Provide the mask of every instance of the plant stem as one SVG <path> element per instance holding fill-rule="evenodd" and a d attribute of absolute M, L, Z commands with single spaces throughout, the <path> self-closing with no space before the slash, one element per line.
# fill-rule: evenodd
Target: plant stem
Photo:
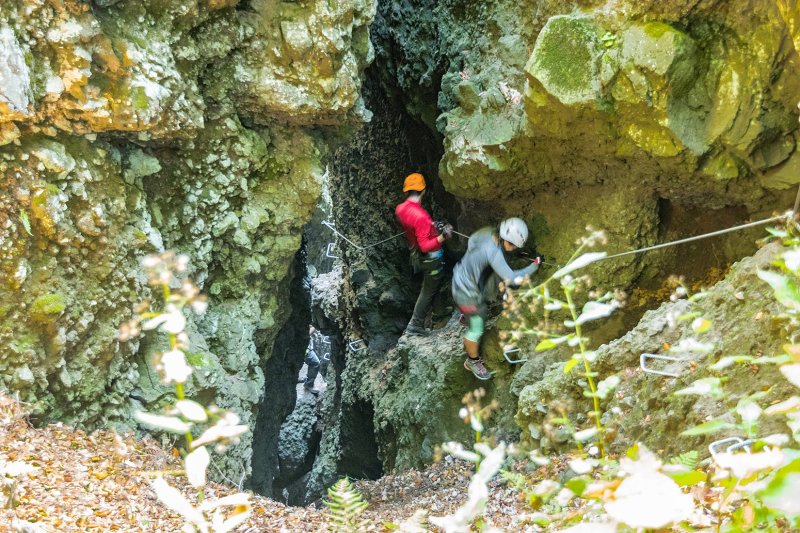
<path fill-rule="evenodd" d="M 585 369 L 585 373 L 593 399 L 595 424 L 598 432 L 598 437 L 597 441 L 602 458 L 605 459 L 604 438 L 604 434 L 603 427 L 600 421 L 600 409 L 599 400 L 595 383 L 591 373 L 590 363 L 585 355 L 587 351 L 582 335 L 581 326 L 577 322 L 578 314 L 572 298 L 572 290 L 566 287 L 563 288 L 572 318 L 575 323 L 574 329 L 578 340 L 582 360 Z"/>

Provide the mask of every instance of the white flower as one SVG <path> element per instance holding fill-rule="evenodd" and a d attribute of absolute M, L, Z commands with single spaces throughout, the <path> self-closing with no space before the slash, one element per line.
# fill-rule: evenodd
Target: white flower
<path fill-rule="evenodd" d="M 753 422 L 757 420 L 760 416 L 762 410 L 756 403 L 752 402 L 747 402 L 743 405 L 737 406 L 736 410 L 739 415 L 744 422 Z"/>
<path fill-rule="evenodd" d="M 186 319 L 182 312 L 173 304 L 168 304 L 164 312 L 142 323 L 141 328 L 144 330 L 152 330 L 160 326 L 165 331 L 169 333 L 177 334 L 182 332 L 186 325 Z"/>
<path fill-rule="evenodd" d="M 207 532 L 209 525 L 203 516 L 201 512 L 194 508 L 188 500 L 178 490 L 171 486 L 160 476 L 153 481 L 152 485 L 159 500 L 167 506 L 171 510 L 179 514 L 196 526 L 202 532 Z"/>
<path fill-rule="evenodd" d="M 212 517 L 212 530 L 216 533 L 225 533 L 234 529 L 243 523 L 249 518 L 251 510 L 250 508 L 249 495 L 242 493 L 238 493 L 233 495 L 214 500 L 208 500 L 201 505 L 201 509 L 205 511 L 213 510 Z M 219 507 L 235 507 L 227 516 Z"/>
<path fill-rule="evenodd" d="M 141 261 L 142 266 L 145 268 L 153 268 L 160 264 L 161 260 L 159 256 L 149 255 L 144 257 Z"/>
<path fill-rule="evenodd" d="M 465 449 L 461 443 L 455 442 L 449 442 L 442 445 L 442 450 L 446 453 L 460 459 L 475 463 L 480 462 L 480 455 L 470 450 Z"/>
<path fill-rule="evenodd" d="M 590 472 L 598 465 L 598 461 L 595 459 L 576 459 L 569 462 L 569 466 L 576 474 L 581 475 L 586 474 Z"/>
<path fill-rule="evenodd" d="M 730 470 L 734 477 L 741 479 L 746 478 L 755 473 L 768 469 L 776 468 L 782 464 L 785 455 L 777 448 L 765 448 L 764 451 L 756 453 L 732 453 L 726 452 L 716 454 L 713 458 L 717 465 L 724 469 Z"/>
<path fill-rule="evenodd" d="M 147 412 L 139 411 L 134 414 L 135 419 L 144 424 L 155 428 L 164 430 L 179 434 L 186 434 L 191 428 L 191 423 L 188 423 L 176 417 L 170 416 L 157 415 Z"/>
<path fill-rule="evenodd" d="M 792 396 L 786 400 L 769 406 L 763 412 L 768 415 L 780 414 L 784 414 L 800 410 L 800 397 Z"/>
<path fill-rule="evenodd" d="M 533 494 L 542 497 L 546 497 L 556 491 L 560 486 L 557 482 L 547 479 L 545 479 L 536 485 L 533 490 Z"/>
<path fill-rule="evenodd" d="M 185 358 L 184 351 L 177 349 L 162 354 L 159 366 L 164 375 L 164 381 L 167 383 L 185 383 L 192 372 L 192 368 L 187 363 Z"/>
<path fill-rule="evenodd" d="M 194 487 L 200 487 L 206 485 L 206 476 L 207 468 L 210 462 L 210 457 L 205 446 L 201 446 L 187 455 L 184 461 L 185 469 L 188 481 Z"/>
<path fill-rule="evenodd" d="M 781 372 L 794 386 L 800 387 L 800 364 L 792 364 L 790 365 L 785 365 L 780 367 Z"/>
<path fill-rule="evenodd" d="M 193 401 L 184 399 L 176 402 L 175 406 L 179 413 L 185 418 L 194 422 L 205 422 L 208 418 L 206 411 L 201 405 Z"/>
<path fill-rule="evenodd" d="M 785 445 L 790 441 L 790 437 L 785 434 L 778 433 L 776 434 L 772 434 L 768 436 L 761 439 L 760 440 L 770 445 L 779 447 Z"/>
<path fill-rule="evenodd" d="M 488 481 L 494 476 L 501 466 L 505 457 L 505 444 L 501 444 L 489 452 L 480 463 L 477 472 L 473 475 L 468 488 L 468 500 L 459 508 L 453 514 L 441 517 L 430 517 L 430 523 L 441 528 L 447 533 L 468 533 L 471 529 L 471 525 L 476 516 L 482 514 L 489 496 Z"/>
<path fill-rule="evenodd" d="M 623 480 L 615 492 L 615 500 L 605 503 L 605 509 L 611 517 L 633 528 L 645 528 L 658 529 L 680 521 L 688 517 L 693 512 L 694 508 L 692 496 L 683 493 L 677 483 L 667 476 L 655 470 L 645 469 L 636 472 L 629 477 Z"/>
<path fill-rule="evenodd" d="M 227 414 L 213 426 L 205 430 L 201 436 L 192 442 L 193 448 L 206 444 L 218 441 L 226 442 L 230 441 L 233 442 L 238 441 L 238 437 L 243 434 L 249 429 L 247 425 L 238 425 L 239 417 L 232 413 L 225 413 Z"/>

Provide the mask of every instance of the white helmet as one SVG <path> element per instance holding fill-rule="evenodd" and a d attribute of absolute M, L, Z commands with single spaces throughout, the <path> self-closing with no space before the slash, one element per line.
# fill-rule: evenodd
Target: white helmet
<path fill-rule="evenodd" d="M 499 236 L 503 239 L 509 242 L 519 248 L 523 248 L 528 236 L 528 229 L 526 224 L 521 218 L 513 217 L 503 221 L 500 225 L 499 232 Z"/>

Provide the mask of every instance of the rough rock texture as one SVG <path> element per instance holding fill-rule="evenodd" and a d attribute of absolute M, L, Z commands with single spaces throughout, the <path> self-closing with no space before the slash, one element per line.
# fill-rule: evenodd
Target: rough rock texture
<path fill-rule="evenodd" d="M 736 365 L 717 372 L 708 371 L 708 366 L 727 355 L 781 355 L 785 339 L 778 316 L 782 311 L 770 287 L 756 276 L 756 269 L 768 267 L 782 249 L 778 244 L 770 244 L 752 257 L 735 264 L 726 278 L 709 290 L 706 297 L 693 304 L 685 300 L 664 304 L 657 309 L 646 313 L 638 325 L 619 339 L 600 347 L 592 367 L 602 378 L 615 373 L 621 378 L 620 386 L 604 406 L 604 423 L 610 428 L 613 448 L 623 450 L 637 440 L 670 455 L 692 449 L 704 449 L 709 442 L 730 435 L 723 433 L 692 438 L 676 436 L 681 431 L 727 412 L 740 398 L 770 388 L 763 404 L 790 396 L 792 387 L 773 366 Z M 522 429 L 523 442 L 549 449 L 563 445 L 567 435 L 554 428 L 548 431 L 543 428 L 554 403 L 564 404 L 577 426 L 582 428 L 588 425 L 585 413 L 591 409 L 590 401 L 585 399 L 576 373 L 563 374 L 563 362 L 544 366 L 534 360 L 527 363 L 515 381 L 516 388 L 521 388 L 516 419 Z M 646 365 L 679 374 L 676 379 L 643 372 L 639 367 L 641 353 L 665 354 L 664 343 L 674 346 L 687 337 L 715 345 L 713 351 L 705 356 L 669 353 L 680 358 L 680 362 L 649 361 Z M 723 388 L 731 394 L 723 402 L 708 396 L 677 396 L 673 393 L 699 379 L 711 375 L 726 378 Z M 709 332 L 694 334 L 689 321 L 676 322 L 674 318 L 691 311 L 697 312 L 714 323 Z M 767 420 L 762 429 L 765 435 L 787 429 L 780 422 Z"/>
<path fill-rule="evenodd" d="M 489 202 L 494 220 L 506 215 L 522 215 L 533 228 L 539 250 L 557 261 L 564 261 L 587 224 L 606 229 L 612 236 L 611 252 L 663 241 L 665 233 L 692 234 L 696 228 L 665 217 L 661 207 L 666 202 L 675 210 L 695 209 L 698 224 L 712 226 L 720 211 L 738 206 L 737 219 L 789 208 L 790 200 L 780 192 L 798 181 L 796 94 L 800 93 L 800 70 L 791 37 L 774 1 L 753 0 L 742 3 L 720 2 L 541 1 L 534 4 L 505 2 L 411 1 L 380 3 L 374 31 L 378 64 L 388 72 L 383 79 L 395 79 L 409 110 L 429 126 L 435 122 L 445 150 L 438 169 L 444 188 L 455 196 Z M 664 254 L 618 260 L 609 271 L 596 273 L 601 285 L 641 286 L 649 271 L 664 269 Z M 739 241 L 718 252 L 722 264 L 752 252 Z M 467 206 L 457 222 L 469 226 L 475 212 Z M 704 253 L 687 254 L 683 262 L 706 261 Z M 790 1 L 788 15 L 797 17 L 797 3 Z"/>
<path fill-rule="evenodd" d="M 172 248 L 191 256 L 191 276 L 211 298 L 208 313 L 189 325 L 197 371 L 189 393 L 238 412 L 252 428 L 264 391 L 264 371 L 277 334 L 291 311 L 287 295 L 302 228 L 317 204 L 330 139 L 346 132 L 366 116 L 360 103 L 360 72 L 372 57 L 367 31 L 375 7 L 371 1 L 294 3 L 270 1 L 203 0 L 77 1 L 12 0 L 4 2 L 0 19 L 0 303 L 0 386 L 17 391 L 42 419 L 59 419 L 92 427 L 128 420 L 131 408 L 156 407 L 170 392 L 159 386 L 149 353 L 161 346 L 155 337 L 120 345 L 114 334 L 137 300 L 147 296 L 137 261 L 145 254 Z M 232 477 L 250 472 L 250 437 L 222 465 Z M 296 61 L 306 48 L 313 49 L 314 62 Z"/>
<path fill-rule="evenodd" d="M 320 438 L 320 433 L 317 426 L 317 402 L 314 396 L 308 394 L 298 399 L 294 410 L 287 418 L 280 429 L 279 450 L 279 460 L 280 472 L 273 492 L 277 498 L 284 498 L 287 503 L 295 505 L 304 505 L 306 496 L 306 478 L 312 467 L 319 444 Z"/>
<path fill-rule="evenodd" d="M 797 34 L 797 3 L 788 2 L 791 31 L 772 1 L 661 2 L 544 0 L 537 3 L 402 0 L 379 3 L 372 34 L 377 57 L 364 99 L 375 114 L 373 123 L 337 154 L 331 169 L 332 215 L 338 229 L 361 246 L 381 241 L 399 231 L 390 210 L 400 201 L 401 179 L 411 171 L 423 171 L 431 187 L 426 203 L 435 218 L 448 218 L 464 234 L 512 215 L 525 217 L 533 233 L 532 245 L 552 263 L 564 263 L 589 225 L 606 230 L 610 254 L 736 225 L 789 207 L 798 181 L 796 141 L 800 69 L 792 43 Z M 456 416 L 462 395 L 480 384 L 462 370 L 458 326 L 451 322 L 424 341 L 397 342 L 418 294 L 401 238 L 365 252 L 338 238 L 341 281 L 324 276 L 314 312 L 337 324 L 336 391 L 324 400 L 321 450 L 308 488 L 313 494 L 350 468 L 351 449 L 375 449 L 383 469 L 413 467 L 430 460 L 432 447 L 442 440 L 468 437 Z M 731 263 L 755 252 L 754 239 L 764 234 L 760 228 L 669 249 L 617 259 L 588 270 L 595 284 L 605 289 L 619 288 L 635 291 L 636 301 L 595 339 L 599 344 L 635 325 L 668 274 L 685 275 L 689 281 L 716 281 Z M 558 352 L 533 358 L 521 369 L 503 361 L 497 332 L 510 326 L 500 320 L 485 338 L 483 350 L 489 366 L 499 371 L 488 388 L 501 405 L 492 431 L 513 435 L 510 412 L 526 410 L 516 418 L 528 435 L 528 417 L 536 418 L 530 391 L 557 360 Z M 550 381 L 535 389 L 541 396 L 558 395 L 560 381 Z M 660 397 L 642 381 L 636 390 L 654 404 Z M 448 252 L 451 264 L 463 249 L 463 241 L 453 241 Z M 348 424 L 361 424 L 361 441 L 348 436 Z M 752 339 L 771 339 L 769 331 L 754 325 Z M 647 436 L 632 425 L 619 430 L 627 437 Z M 355 339 L 365 340 L 365 350 L 345 349 Z"/>

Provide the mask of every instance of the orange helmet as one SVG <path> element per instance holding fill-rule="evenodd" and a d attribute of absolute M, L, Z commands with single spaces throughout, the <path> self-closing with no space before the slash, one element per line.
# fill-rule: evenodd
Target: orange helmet
<path fill-rule="evenodd" d="M 410 191 L 423 191 L 426 187 L 426 183 L 423 175 L 419 173 L 412 173 L 405 178 L 403 190 L 404 193 Z"/>

